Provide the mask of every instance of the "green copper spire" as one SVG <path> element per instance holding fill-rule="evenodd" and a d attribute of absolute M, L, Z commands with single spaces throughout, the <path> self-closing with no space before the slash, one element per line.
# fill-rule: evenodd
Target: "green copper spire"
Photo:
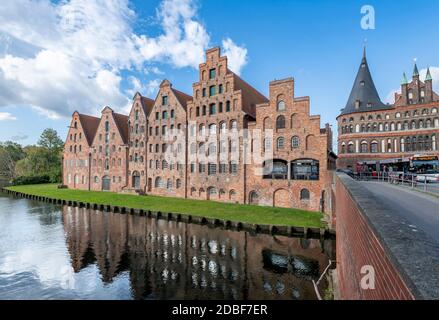
<path fill-rule="evenodd" d="M 413 76 L 419 76 L 419 73 L 417 65 L 416 60 L 415 61 L 414 67 Z"/>
<path fill-rule="evenodd" d="M 432 81 L 431 72 L 430 74 L 430 70 L 428 67 L 426 76 L 425 81 Z"/>
<path fill-rule="evenodd" d="M 405 71 L 403 74 L 402 82 L 401 80 L 401 85 L 405 85 L 408 84 L 408 80 Z"/>

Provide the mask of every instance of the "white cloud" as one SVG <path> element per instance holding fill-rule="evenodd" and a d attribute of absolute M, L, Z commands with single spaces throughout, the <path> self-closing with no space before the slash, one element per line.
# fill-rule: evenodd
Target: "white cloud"
<path fill-rule="evenodd" d="M 247 49 L 243 47 L 238 46 L 229 38 L 222 41 L 222 45 L 224 49 L 224 54 L 227 55 L 228 59 L 229 68 L 233 71 L 239 75 L 241 73 L 242 69 L 247 63 Z"/>
<path fill-rule="evenodd" d="M 15 141 L 22 141 L 28 139 L 29 137 L 28 135 L 19 133 L 20 134 L 15 135 L 10 138 L 10 140 Z"/>
<path fill-rule="evenodd" d="M 10 121 L 17 120 L 17 118 L 11 114 L 7 112 L 0 112 L 0 121 Z"/>
<path fill-rule="evenodd" d="M 157 10 L 156 17 L 159 34 L 153 37 L 143 34 L 136 34 L 133 29 L 137 17 L 128 0 L 67 0 L 54 3 L 48 0 L 31 1 L 27 0 L 18 0 L 5 2 L 0 7 L 0 39 L 4 39 L 0 45 L 0 107 L 9 106 L 30 106 L 35 110 L 51 118 L 71 115 L 74 110 L 98 115 L 103 106 L 108 105 L 119 111 L 123 111 L 130 102 L 133 90 L 141 89 L 143 93 L 150 94 L 158 87 L 159 79 L 151 79 L 144 86 L 138 81 L 127 78 L 127 82 L 132 88 L 122 89 L 124 81 L 123 71 L 141 72 L 146 71 L 152 74 L 161 75 L 162 71 L 154 64 L 167 63 L 176 68 L 189 67 L 197 68 L 204 57 L 204 50 L 209 47 L 210 37 L 205 27 L 197 17 L 198 9 L 195 0 L 163 0 Z M 225 52 L 228 56 L 231 69 L 238 73 L 246 62 L 247 50 L 236 45 L 229 38 L 222 42 Z"/>

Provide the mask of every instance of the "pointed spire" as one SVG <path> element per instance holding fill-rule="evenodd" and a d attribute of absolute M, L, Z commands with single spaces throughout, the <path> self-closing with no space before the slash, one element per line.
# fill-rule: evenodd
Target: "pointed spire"
<path fill-rule="evenodd" d="M 419 76 L 419 73 L 417 65 L 417 59 L 414 59 L 414 66 L 413 77 L 418 76 Z"/>
<path fill-rule="evenodd" d="M 401 80 L 401 85 L 405 85 L 408 84 L 408 80 L 405 71 L 403 74 L 402 82 Z"/>
<path fill-rule="evenodd" d="M 361 111 L 370 111 L 379 110 L 387 108 L 385 104 L 381 100 L 374 84 L 369 68 L 366 57 L 366 51 L 364 47 L 362 61 L 352 88 L 349 98 L 345 107 L 342 111 L 342 114 L 346 114 Z"/>
<path fill-rule="evenodd" d="M 430 71 L 430 70 L 428 67 L 426 76 L 425 81 L 432 81 L 432 77 Z"/>

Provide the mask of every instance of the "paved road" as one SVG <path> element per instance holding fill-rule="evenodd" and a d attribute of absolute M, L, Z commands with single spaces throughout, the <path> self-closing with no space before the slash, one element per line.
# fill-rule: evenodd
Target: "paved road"
<path fill-rule="evenodd" d="M 400 215 L 410 222 L 415 228 L 423 231 L 439 242 L 439 198 L 408 189 L 409 188 L 394 186 L 388 183 L 376 182 L 369 182 L 363 181 L 362 184 L 379 199 L 380 199 L 382 204 L 392 209 L 392 212 L 396 215 Z"/>

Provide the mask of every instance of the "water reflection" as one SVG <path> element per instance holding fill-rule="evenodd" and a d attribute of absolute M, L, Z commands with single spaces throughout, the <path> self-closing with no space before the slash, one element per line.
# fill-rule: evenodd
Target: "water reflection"
<path fill-rule="evenodd" d="M 323 249 L 332 249 L 333 243 L 329 240 L 324 241 L 263 235 L 252 236 L 248 233 L 215 229 L 204 226 L 150 219 L 143 217 L 110 213 L 69 207 L 61 207 L 24 200 L 14 200 L 0 196 L 0 298 L 13 298 L 150 299 L 316 299 L 311 280 L 316 279 L 327 265 L 328 258 Z M 321 291 L 326 284 L 322 283 Z"/>

